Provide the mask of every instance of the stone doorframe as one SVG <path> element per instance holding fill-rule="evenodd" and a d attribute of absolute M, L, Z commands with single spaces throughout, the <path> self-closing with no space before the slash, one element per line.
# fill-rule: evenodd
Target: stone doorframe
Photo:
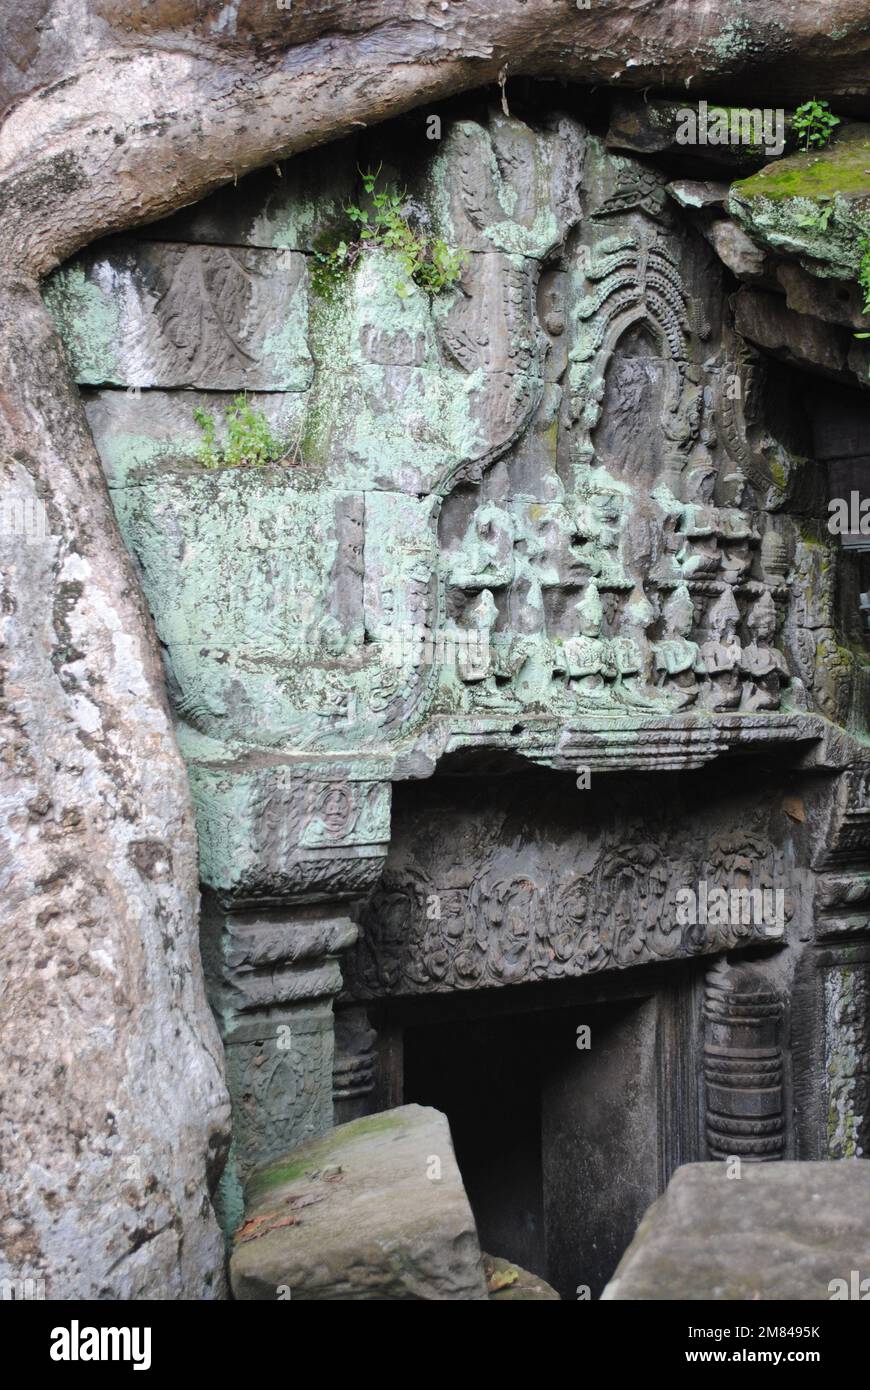
<path fill-rule="evenodd" d="M 254 1167 L 333 1125 L 334 1074 L 340 1100 L 373 1090 L 372 1046 L 349 1035 L 347 1055 L 335 1053 L 333 1004 L 342 988 L 341 958 L 359 935 L 354 919 L 382 873 L 389 846 L 391 781 L 431 773 L 439 755 L 482 740 L 480 731 L 440 728 L 425 744 L 388 759 L 278 760 L 264 767 L 190 766 L 198 823 L 204 886 L 203 953 L 211 997 L 224 1038 L 234 1113 L 234 1146 L 223 1182 L 223 1224 L 232 1230 L 242 1216 L 242 1185 Z M 593 764 L 599 772 L 699 766 L 753 745 L 787 753 L 801 792 L 791 811 L 805 826 L 809 851 L 794 871 L 802 880 L 805 909 L 787 932 L 782 949 L 723 953 L 729 944 L 712 940 L 702 1019 L 695 1020 L 699 1074 L 704 1050 L 706 1154 L 743 1156 L 748 1162 L 788 1156 L 809 1159 L 851 1157 L 865 1152 L 870 1128 L 870 862 L 870 760 L 864 749 L 817 715 L 648 721 L 641 740 L 621 738 L 611 719 L 607 736 L 589 720 L 561 732 L 559 752 L 535 723 L 513 739 L 507 730 L 489 730 L 488 747 L 511 747 L 532 761 L 565 771 Z"/>

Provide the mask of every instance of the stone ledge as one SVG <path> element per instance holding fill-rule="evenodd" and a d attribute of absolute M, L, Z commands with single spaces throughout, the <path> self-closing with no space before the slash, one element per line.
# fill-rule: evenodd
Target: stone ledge
<path fill-rule="evenodd" d="M 610 1301 L 712 1301 L 781 1300 L 822 1301 L 859 1296 L 848 1291 L 865 1278 L 870 1291 L 870 1164 L 857 1160 L 743 1164 L 741 1178 L 729 1177 L 729 1163 L 692 1163 L 678 1169 L 663 1196 L 651 1206 L 601 1298 Z"/>

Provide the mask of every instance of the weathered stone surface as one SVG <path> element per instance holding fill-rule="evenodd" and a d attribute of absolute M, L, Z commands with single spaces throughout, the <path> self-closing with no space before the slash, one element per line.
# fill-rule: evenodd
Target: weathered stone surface
<path fill-rule="evenodd" d="M 0 405 L 3 501 L 21 500 L 23 527 L 0 525 L 0 649 L 3 678 L 0 855 L 4 922 L 0 946 L 2 1086 L 0 1109 L 0 1280 L 42 1279 L 48 1300 L 211 1299 L 223 1292 L 223 1245 L 210 1200 L 229 1141 L 229 1109 L 218 1034 L 205 998 L 198 952 L 196 839 L 186 773 L 175 743 L 151 627 L 120 539 L 80 403 L 43 385 L 14 410 L 7 394 Z M 33 312 L 19 293 L 2 295 L 4 328 L 0 348 L 4 379 L 12 381 L 24 360 L 39 365 L 43 381 L 63 366 L 45 309 Z M 65 442 L 59 452 L 51 444 L 53 428 Z"/>
<path fill-rule="evenodd" d="M 785 291 L 787 307 L 799 314 L 864 332 L 870 329 L 870 318 L 863 313 L 863 294 L 857 282 L 822 279 L 804 270 L 797 264 L 784 262 L 776 267 L 776 279 Z"/>
<path fill-rule="evenodd" d="M 229 1271 L 234 1294 L 238 1299 L 349 1300 L 485 1300 L 488 1294 L 473 1217 L 461 1182 L 445 1117 L 431 1108 L 409 1105 L 345 1124 L 255 1174 L 248 1186 L 245 1224 L 238 1233 Z"/>
<path fill-rule="evenodd" d="M 210 196 L 149 227 L 146 235 L 162 241 L 312 251 L 322 234 L 347 221 L 345 207 L 356 195 L 356 172 L 359 159 L 357 135 L 330 144 L 328 156 L 320 148 L 259 171 L 245 179 L 243 185 L 229 184 Z"/>
<path fill-rule="evenodd" d="M 267 251 L 235 248 L 120 242 L 88 254 L 53 277 L 46 288 L 46 299 L 64 335 L 76 380 L 85 385 L 117 384 L 129 387 L 198 387 L 216 390 L 302 390 L 311 383 L 312 367 L 307 341 L 306 257 L 289 250 Z"/>
<path fill-rule="evenodd" d="M 669 184 L 667 191 L 680 206 L 691 209 L 703 209 L 713 207 L 726 207 L 729 190 L 728 183 L 682 179 Z"/>
<path fill-rule="evenodd" d="M 739 1178 L 730 1176 L 727 1164 L 689 1164 L 676 1172 L 664 1196 L 651 1207 L 602 1298 L 606 1300 L 671 1300 L 675 1301 L 820 1300 L 866 1296 L 870 1283 L 850 1294 L 850 1287 L 869 1277 L 870 1265 L 870 1163 L 856 1161 L 744 1164 Z"/>
<path fill-rule="evenodd" d="M 227 433 L 225 409 L 229 399 L 227 393 L 130 389 L 83 390 L 86 415 L 110 489 L 151 481 L 157 491 L 177 485 L 178 475 L 173 470 L 195 471 L 196 476 L 203 477 L 201 458 L 203 432 L 193 416 L 196 409 L 212 415 L 218 446 L 225 444 Z M 249 405 L 265 417 L 274 436 L 286 444 L 292 479 L 301 477 L 299 443 L 303 432 L 307 392 L 248 392 Z"/>
<path fill-rule="evenodd" d="M 731 220 L 726 218 L 717 218 L 704 230 L 708 240 L 727 269 L 741 280 L 753 281 L 762 277 L 765 273 L 766 259 L 765 251 L 757 246 L 745 232 Z"/>
<path fill-rule="evenodd" d="M 359 495 L 298 490 L 292 466 L 277 467 L 169 473 L 116 492 L 120 523 L 140 563 L 160 635 L 169 655 L 176 709 L 195 728 L 226 743 L 309 746 L 332 734 L 345 741 L 355 723 L 336 675 L 337 658 L 354 673 L 363 665 L 363 579 L 361 561 L 363 500 Z M 360 703 L 360 719 L 367 718 L 367 705 Z"/>
<path fill-rule="evenodd" d="M 744 337 L 784 360 L 847 381 L 855 374 L 862 385 L 867 382 L 870 357 L 865 347 L 855 342 L 851 334 L 835 325 L 827 324 L 814 317 L 797 313 L 788 307 L 784 297 L 764 291 L 745 288 L 739 291 L 735 301 L 735 327 Z"/>
<path fill-rule="evenodd" d="M 202 879 L 225 900 L 243 905 L 277 898 L 315 900 L 361 896 L 378 880 L 390 833 L 390 784 L 373 778 L 373 771 L 363 763 L 294 759 L 264 763 L 259 759 L 221 766 L 191 760 L 191 785 L 197 810 Z"/>

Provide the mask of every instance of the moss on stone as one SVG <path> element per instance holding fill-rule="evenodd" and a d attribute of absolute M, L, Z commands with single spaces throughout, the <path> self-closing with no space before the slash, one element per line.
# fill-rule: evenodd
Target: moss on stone
<path fill-rule="evenodd" d="M 862 124 L 848 127 L 828 149 L 790 155 L 731 185 L 728 210 L 755 241 L 777 253 L 796 256 L 803 268 L 820 277 L 851 279 L 859 276 L 863 246 L 870 232 L 870 126 Z"/>
<path fill-rule="evenodd" d="M 756 173 L 732 184 L 732 192 L 744 201 L 754 198 L 780 199 L 801 197 L 816 200 L 836 196 L 870 198 L 870 131 L 864 126 L 860 137 L 842 137 L 825 150 L 796 153 L 769 164 Z"/>
<path fill-rule="evenodd" d="M 315 1173 L 335 1162 L 337 1155 L 350 1144 L 356 1144 L 360 1139 L 401 1130 L 407 1126 L 407 1116 L 395 1111 L 386 1111 L 350 1122 L 335 1129 L 317 1139 L 307 1142 L 287 1156 L 256 1172 L 249 1181 L 246 1192 L 249 1205 L 269 1193 Z"/>

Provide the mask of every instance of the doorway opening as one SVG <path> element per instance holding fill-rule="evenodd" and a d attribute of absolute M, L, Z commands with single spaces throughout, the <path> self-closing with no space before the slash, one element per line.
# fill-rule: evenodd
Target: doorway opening
<path fill-rule="evenodd" d="M 437 1107 L 448 1116 L 459 1166 L 486 1253 L 507 1258 L 547 1280 L 565 1300 L 599 1296 L 631 1239 L 643 1213 L 661 1189 L 655 998 L 527 1013 L 434 1021 L 404 1028 L 403 1100 Z"/>

